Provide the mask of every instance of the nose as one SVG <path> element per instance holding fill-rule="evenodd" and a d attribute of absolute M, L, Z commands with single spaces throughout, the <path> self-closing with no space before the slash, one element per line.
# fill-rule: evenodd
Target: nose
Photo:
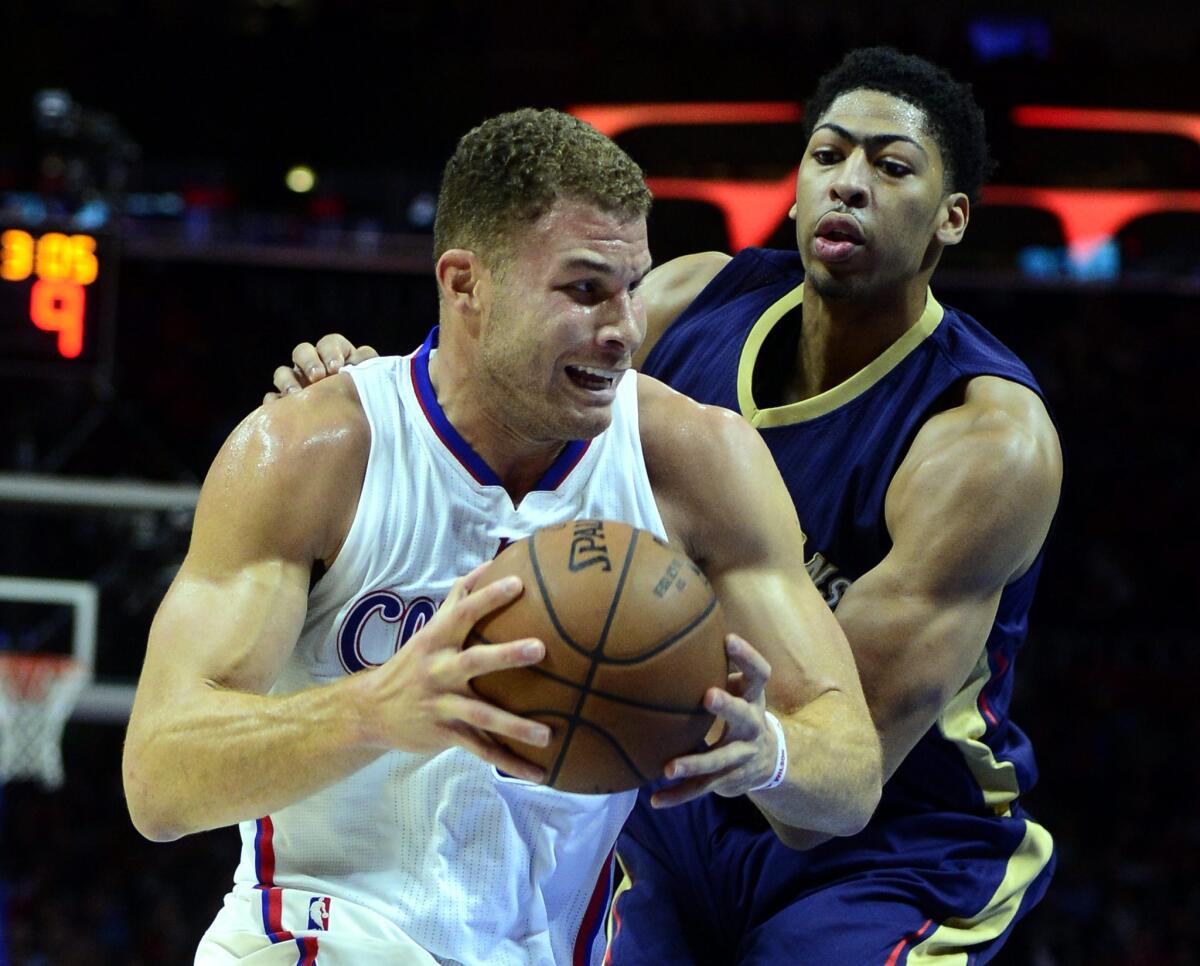
<path fill-rule="evenodd" d="M 870 164 L 863 150 L 859 148 L 850 153 L 837 167 L 834 178 L 830 186 L 830 195 L 832 200 L 838 201 L 850 208 L 861 208 L 867 205 L 870 194 Z"/>
<path fill-rule="evenodd" d="M 645 336 L 645 312 L 640 295 L 635 291 L 624 289 L 611 299 L 611 312 L 606 314 L 605 320 L 598 334 L 598 341 L 608 349 L 631 354 L 637 350 Z"/>

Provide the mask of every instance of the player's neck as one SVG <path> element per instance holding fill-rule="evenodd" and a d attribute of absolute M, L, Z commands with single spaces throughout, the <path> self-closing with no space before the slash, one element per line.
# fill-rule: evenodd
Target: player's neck
<path fill-rule="evenodd" d="M 826 299 L 807 287 L 803 304 L 803 324 L 797 351 L 796 366 L 789 394 L 791 402 L 810 398 L 841 384 L 870 364 L 919 320 L 925 308 L 927 293 L 927 280 L 921 279 L 899 291 L 866 301 Z"/>
<path fill-rule="evenodd" d="M 462 437 L 496 475 L 516 506 L 528 494 L 551 466 L 565 445 L 560 441 L 526 439 L 502 419 L 492 406 L 477 398 L 478 381 L 456 378 L 455 374 L 467 371 L 466 366 L 453 366 L 442 348 L 430 361 L 429 372 L 435 395 L 446 417 Z"/>

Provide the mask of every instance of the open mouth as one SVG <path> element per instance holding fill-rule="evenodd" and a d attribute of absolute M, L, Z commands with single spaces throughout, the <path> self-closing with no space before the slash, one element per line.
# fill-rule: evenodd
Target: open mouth
<path fill-rule="evenodd" d="M 835 214 L 825 216 L 818 225 L 814 239 L 814 251 L 818 258 L 826 262 L 838 262 L 847 260 L 863 245 L 865 240 L 861 229 L 857 222 L 850 216 Z"/>
<path fill-rule="evenodd" d="M 836 229 L 820 232 L 819 237 L 834 242 L 849 242 L 857 244 L 861 243 L 861 238 L 855 236 L 848 232 Z"/>
<path fill-rule="evenodd" d="M 584 389 L 591 391 L 604 391 L 612 388 L 621 375 L 620 371 L 580 365 L 568 365 L 565 372 L 574 383 Z"/>

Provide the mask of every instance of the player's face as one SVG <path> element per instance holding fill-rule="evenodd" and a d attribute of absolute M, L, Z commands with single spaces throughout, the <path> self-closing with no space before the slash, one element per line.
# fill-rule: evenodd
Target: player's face
<path fill-rule="evenodd" d="M 818 121 L 798 171 L 795 215 L 798 246 L 810 285 L 827 298 L 868 298 L 911 283 L 918 274 L 935 266 L 941 243 L 936 239 L 947 202 L 942 155 L 927 127 L 924 111 L 903 100 L 874 90 L 857 90 L 840 95 Z"/>
<path fill-rule="evenodd" d="M 592 438 L 609 426 L 616 388 L 645 336 L 645 313 L 638 287 L 651 265 L 645 219 L 624 220 L 583 201 L 561 200 L 520 237 L 496 274 L 493 302 L 481 323 L 480 348 L 484 374 L 505 405 L 506 420 L 511 428 L 532 441 Z"/>

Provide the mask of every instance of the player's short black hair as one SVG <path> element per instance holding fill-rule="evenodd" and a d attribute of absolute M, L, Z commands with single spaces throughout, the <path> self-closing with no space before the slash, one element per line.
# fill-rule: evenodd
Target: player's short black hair
<path fill-rule="evenodd" d="M 845 93 L 863 89 L 878 91 L 901 99 L 919 108 L 926 116 L 930 130 L 943 156 L 946 170 L 946 185 L 950 190 L 964 192 L 973 201 L 978 200 L 979 190 L 994 166 L 989 156 L 983 111 L 975 100 L 970 84 L 957 82 L 947 71 L 917 56 L 906 55 L 889 46 L 854 49 L 835 67 L 820 78 L 816 90 L 806 104 L 805 117 L 806 142 L 811 136 L 814 128 L 836 98 Z"/>

